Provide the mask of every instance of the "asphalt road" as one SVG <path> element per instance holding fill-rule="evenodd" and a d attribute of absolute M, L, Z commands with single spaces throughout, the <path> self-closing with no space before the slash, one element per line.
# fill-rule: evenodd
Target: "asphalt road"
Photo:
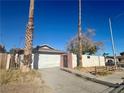
<path fill-rule="evenodd" d="M 72 74 L 61 70 L 58 68 L 49 68 L 45 69 L 41 69 L 40 72 L 42 73 L 42 77 L 46 84 L 53 89 L 53 93 L 107 93 L 112 90 L 112 88 L 93 82 L 83 79 Z"/>

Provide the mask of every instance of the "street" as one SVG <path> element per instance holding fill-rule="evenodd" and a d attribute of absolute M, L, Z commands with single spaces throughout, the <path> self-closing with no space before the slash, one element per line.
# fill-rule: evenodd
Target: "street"
<path fill-rule="evenodd" d="M 53 89 L 54 93 L 107 93 L 113 89 L 107 86 L 102 85 L 97 83 L 92 82 L 76 76 L 71 74 L 72 73 L 70 73 L 60 70 L 60 68 L 48 68 L 39 70 L 42 74 L 42 77 L 46 84 L 50 86 Z"/>

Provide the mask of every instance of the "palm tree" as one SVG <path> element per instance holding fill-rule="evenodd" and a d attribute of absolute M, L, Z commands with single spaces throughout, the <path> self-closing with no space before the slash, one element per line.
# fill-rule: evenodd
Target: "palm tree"
<path fill-rule="evenodd" d="M 21 65 L 21 70 L 24 72 L 28 72 L 30 70 L 32 59 L 32 48 L 33 34 L 34 26 L 33 28 L 34 24 L 34 21 L 33 23 L 34 19 L 34 0 L 30 0 L 29 16 L 28 25 L 27 26 L 25 38 L 25 44 L 24 55 L 24 59 L 22 67 Z"/>

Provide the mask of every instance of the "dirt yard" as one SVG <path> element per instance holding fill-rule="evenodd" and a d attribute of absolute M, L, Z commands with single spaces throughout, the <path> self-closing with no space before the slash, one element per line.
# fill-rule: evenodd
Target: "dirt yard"
<path fill-rule="evenodd" d="M 82 72 L 94 74 L 92 75 L 98 75 L 102 76 L 109 75 L 115 72 L 115 71 L 114 67 L 84 67 L 80 68 L 74 68 Z"/>
<path fill-rule="evenodd" d="M 79 68 L 75 68 L 75 69 L 81 71 L 79 72 L 89 73 L 97 77 L 97 79 L 98 79 L 111 82 L 112 83 L 116 83 L 114 84 L 118 83 L 121 84 L 123 81 L 122 77 L 123 79 L 124 77 L 124 70 L 120 68 L 116 69 L 113 68 L 115 67 L 83 67 Z"/>
<path fill-rule="evenodd" d="M 52 93 L 52 89 L 48 86 L 45 83 L 42 79 L 42 76 L 40 75 L 39 74 L 37 71 L 32 71 L 28 73 L 22 74 L 24 73 L 20 73 L 20 71 L 2 71 L 0 70 L 0 93 Z"/>

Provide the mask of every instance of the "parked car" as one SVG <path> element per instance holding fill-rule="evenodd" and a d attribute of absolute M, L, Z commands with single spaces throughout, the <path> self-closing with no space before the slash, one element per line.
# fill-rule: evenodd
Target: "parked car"
<path fill-rule="evenodd" d="M 104 64 L 107 66 L 114 66 L 115 64 L 115 62 L 111 60 L 107 60 L 109 61 Z"/>
<path fill-rule="evenodd" d="M 114 66 L 115 64 L 115 62 L 111 60 L 107 60 L 109 61 L 104 64 L 107 66 Z M 122 65 L 118 62 L 116 62 L 117 66 L 120 67 L 118 66 L 122 67 Z"/>

